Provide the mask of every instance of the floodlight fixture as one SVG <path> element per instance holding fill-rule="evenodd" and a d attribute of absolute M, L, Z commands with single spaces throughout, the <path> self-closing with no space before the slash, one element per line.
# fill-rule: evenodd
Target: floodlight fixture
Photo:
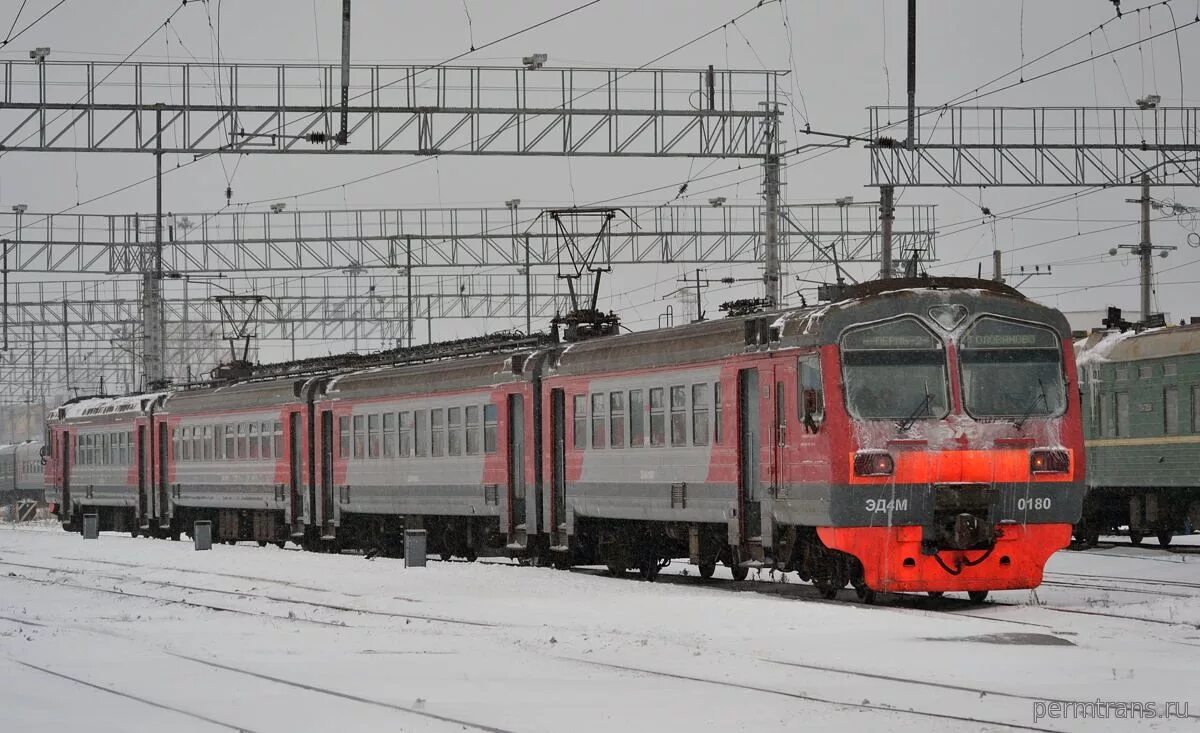
<path fill-rule="evenodd" d="M 522 63 L 527 70 L 536 70 L 542 68 L 548 59 L 548 55 L 544 53 L 535 53 L 533 54 L 522 58 Z"/>

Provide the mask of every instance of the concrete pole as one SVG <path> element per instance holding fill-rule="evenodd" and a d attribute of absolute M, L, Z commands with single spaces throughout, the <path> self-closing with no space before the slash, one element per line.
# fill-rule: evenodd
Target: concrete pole
<path fill-rule="evenodd" d="M 908 0 L 907 77 L 907 99 L 908 103 L 907 134 L 906 146 L 910 149 L 916 144 L 915 133 L 916 109 L 915 101 L 916 87 L 916 57 L 917 21 L 916 0 Z"/>
<path fill-rule="evenodd" d="M 1140 262 L 1140 283 L 1141 293 L 1140 304 L 1141 310 L 1140 319 L 1143 323 L 1148 319 L 1151 309 L 1151 301 L 1153 270 L 1153 245 L 1151 240 L 1150 225 L 1151 201 L 1148 174 L 1142 174 L 1141 179 L 1141 196 L 1139 200 L 1141 215 L 1141 240 L 1139 244 L 1138 251 Z"/>
<path fill-rule="evenodd" d="M 764 245 L 764 294 L 775 306 L 782 305 L 782 275 L 779 256 L 780 190 L 780 173 L 781 159 L 778 149 L 778 111 L 776 107 L 768 119 L 767 152 L 764 161 L 765 234 Z"/>
<path fill-rule="evenodd" d="M 894 204 L 894 186 L 890 185 L 880 186 L 881 197 L 880 202 L 881 237 L 880 260 L 881 264 L 880 273 L 880 279 L 886 279 L 893 277 L 894 272 L 893 257 L 893 230 L 895 209 Z"/>
<path fill-rule="evenodd" d="M 156 176 L 156 207 L 154 244 L 149 263 L 143 259 L 142 313 L 143 317 L 143 372 L 147 389 L 154 389 L 163 385 L 165 378 L 164 330 L 162 292 L 163 265 L 162 198 L 162 105 L 156 107 L 156 133 L 155 150 Z"/>
<path fill-rule="evenodd" d="M 1002 254 L 1001 250 L 997 249 L 993 251 L 993 274 L 992 279 L 997 282 L 1003 282 L 1004 280 L 1002 272 Z"/>

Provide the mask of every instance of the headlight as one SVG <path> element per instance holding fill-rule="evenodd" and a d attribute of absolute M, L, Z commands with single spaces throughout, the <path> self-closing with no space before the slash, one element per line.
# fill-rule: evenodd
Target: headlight
<path fill-rule="evenodd" d="M 1070 468 L 1070 457 L 1068 452 L 1063 450 L 1037 449 L 1030 452 L 1030 472 L 1035 473 L 1067 473 Z"/>
<path fill-rule="evenodd" d="M 890 453 L 879 451 L 862 451 L 855 454 L 854 461 L 854 473 L 858 476 L 885 476 L 892 475 L 894 471 L 894 461 Z"/>

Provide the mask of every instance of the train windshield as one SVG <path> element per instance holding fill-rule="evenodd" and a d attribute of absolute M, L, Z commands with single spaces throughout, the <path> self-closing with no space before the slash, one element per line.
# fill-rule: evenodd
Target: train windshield
<path fill-rule="evenodd" d="M 975 417 L 1026 419 L 1030 417 L 1060 415 L 1066 405 L 1061 350 L 1056 334 L 1048 328 L 983 316 L 964 334 L 959 351 L 962 375 L 964 407 L 969 414 Z"/>
<path fill-rule="evenodd" d="M 882 323 L 849 330 L 843 335 L 841 345 L 847 402 L 850 414 L 859 419 L 885 419 L 909 421 L 944 417 L 948 411 L 948 386 L 945 349 L 941 341 L 916 319 L 906 317 Z"/>

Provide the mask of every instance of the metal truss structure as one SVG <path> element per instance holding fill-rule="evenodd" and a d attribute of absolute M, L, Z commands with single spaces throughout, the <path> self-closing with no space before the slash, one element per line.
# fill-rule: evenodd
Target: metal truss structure
<path fill-rule="evenodd" d="M 361 288 L 354 289 L 350 279 L 326 277 L 253 279 L 249 278 L 193 282 L 167 281 L 163 299 L 168 338 L 179 338 L 178 330 L 200 325 L 218 333 L 225 322 L 219 300 L 226 294 L 248 292 L 263 299 L 254 319 L 258 340 L 308 340 L 347 339 L 356 334 L 368 339 L 384 338 L 388 332 L 403 336 L 410 302 L 413 320 L 490 318 L 513 319 L 525 316 L 524 276 L 491 274 L 414 275 L 409 297 L 404 276 L 362 277 Z M 56 335 L 66 328 L 141 328 L 140 295 L 129 293 L 125 284 L 117 281 L 92 282 L 75 281 L 58 283 L 24 282 L 10 284 L 7 322 L 9 330 L 36 326 Z M 534 317 L 549 318 L 569 304 L 566 291 L 558 277 L 540 274 L 532 276 L 530 296 Z M 108 340 L 109 329 L 71 335 L 72 344 Z M 10 344 L 19 346 L 21 340 L 13 337 Z"/>
<path fill-rule="evenodd" d="M 872 186 L 1069 186 L 1136 186 L 1141 173 L 1149 173 L 1152 185 L 1200 185 L 1200 108 L 1050 107 L 970 107 L 916 108 L 912 146 L 891 138 L 890 130 L 909 119 L 907 107 L 870 107 L 870 177 Z"/>
<path fill-rule="evenodd" d="M 627 68 L 544 68 L 353 65 L 349 67 L 348 145 L 338 144 L 342 69 L 338 65 L 72 62 L 0 61 L 0 150 L 279 154 L 544 155 L 763 158 L 766 127 L 762 122 L 778 115 L 779 79 L 788 72 Z"/>
<path fill-rule="evenodd" d="M 518 223 L 508 208 L 470 209 L 383 209 L 338 211 L 250 212 L 172 214 L 165 223 L 176 239 L 163 245 L 164 271 L 195 275 L 241 272 L 296 272 L 346 269 L 391 270 L 407 267 L 525 266 L 528 239 L 528 261 L 533 267 L 557 265 L 559 234 L 547 216 Z M 610 264 L 668 263 L 751 264 L 763 261 L 765 206 L 754 205 L 633 205 L 622 208 L 629 216 L 613 222 L 611 232 L 604 237 L 600 258 Z M 146 270 L 147 232 L 153 230 L 153 215 L 44 214 L 0 212 L 0 231 L 9 232 L 10 269 L 19 273 L 137 274 Z M 783 205 L 780 226 L 780 261 L 794 263 L 829 262 L 835 253 L 840 262 L 876 261 L 879 256 L 881 210 L 875 203 Z M 921 251 L 923 260 L 935 257 L 935 207 L 931 205 L 896 205 L 892 235 L 897 252 Z M 595 232 L 569 232 L 580 238 L 594 237 Z"/>

